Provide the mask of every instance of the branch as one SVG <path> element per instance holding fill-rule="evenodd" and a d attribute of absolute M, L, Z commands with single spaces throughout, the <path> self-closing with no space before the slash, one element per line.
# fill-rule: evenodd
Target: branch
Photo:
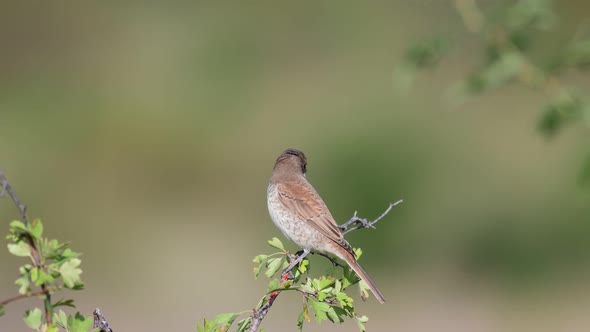
<path fill-rule="evenodd" d="M 0 193 L 0 197 L 1 199 L 4 195 L 6 191 L 12 199 L 14 203 L 19 210 L 23 223 L 28 224 L 28 219 L 26 214 L 27 206 L 21 202 L 12 188 L 2 170 L 0 168 L 0 179 L 2 186 Z"/>
<path fill-rule="evenodd" d="M 345 234 L 363 228 L 375 228 L 374 224 L 375 224 L 387 215 L 393 207 L 404 201 L 400 199 L 394 203 L 390 203 L 388 207 L 379 217 L 372 221 L 368 221 L 367 219 L 358 217 L 356 211 L 351 219 L 345 223 L 338 226 L 343 232 Z M 251 316 L 251 325 L 247 332 L 256 332 L 258 331 L 263 320 L 272 306 L 274 302 L 282 290 L 275 290 L 264 297 L 261 303 L 265 303 L 258 309 L 254 309 Z M 297 265 L 310 251 L 306 250 L 305 251 L 301 251 L 294 255 L 287 255 L 289 263 L 289 266 L 282 272 L 279 286 L 281 286 L 287 281 L 292 278 L 291 272 Z M 328 259 L 333 263 L 340 266 L 343 266 L 325 254 L 320 254 Z M 352 224 L 353 226 L 349 229 Z"/>
<path fill-rule="evenodd" d="M 350 232 L 358 229 L 367 228 L 371 228 L 375 229 L 377 227 L 373 226 L 390 212 L 393 207 L 403 202 L 403 198 L 393 203 L 390 203 L 388 207 L 379 217 L 372 221 L 369 221 L 365 218 L 359 218 L 357 215 L 357 211 L 355 211 L 353 217 L 345 223 L 338 226 L 342 231 L 344 235 Z M 349 229 L 347 228 L 354 224 L 352 228 Z"/>
<path fill-rule="evenodd" d="M 264 302 L 266 299 L 266 302 L 260 309 L 254 310 L 251 316 L 251 325 L 247 332 L 257 332 L 259 329 L 263 319 L 264 319 L 276 299 L 281 292 L 282 291 L 278 290 L 272 292 L 265 297 L 262 301 Z M 282 275 L 280 285 L 284 284 L 288 279 L 289 272 Z"/>
<path fill-rule="evenodd" d="M 0 193 L 0 198 L 7 192 L 20 212 L 22 221 L 25 225 L 29 224 L 26 212 L 27 208 L 25 204 L 21 202 L 12 188 L 2 170 L 0 170 L 0 179 L 2 186 Z M 51 293 L 44 283 L 41 287 L 41 294 L 45 294 L 44 303 L 46 321 L 50 326 L 52 323 L 52 316 Z M 41 267 L 41 257 L 35 242 L 33 238 L 29 235 L 24 237 L 31 248 L 31 256 L 35 267 Z"/>
<path fill-rule="evenodd" d="M 93 329 L 98 329 L 102 332 L 113 332 L 113 331 L 110 327 L 108 322 L 106 319 L 103 315 L 99 308 L 96 308 L 93 313 L 94 319 L 93 325 Z"/>
<path fill-rule="evenodd" d="M 33 292 L 29 294 L 23 294 L 19 295 L 0 301 L 0 306 L 3 306 L 7 304 L 21 299 L 30 297 L 35 296 L 39 296 L 47 293 L 50 291 L 47 289 L 43 289 L 36 292 Z"/>

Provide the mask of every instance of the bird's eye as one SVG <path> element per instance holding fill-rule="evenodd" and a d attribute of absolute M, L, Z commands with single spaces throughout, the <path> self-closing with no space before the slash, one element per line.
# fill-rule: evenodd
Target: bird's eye
<path fill-rule="evenodd" d="M 295 156 L 299 156 L 300 155 L 295 152 L 296 151 L 289 150 L 286 152 L 286 154 Z"/>

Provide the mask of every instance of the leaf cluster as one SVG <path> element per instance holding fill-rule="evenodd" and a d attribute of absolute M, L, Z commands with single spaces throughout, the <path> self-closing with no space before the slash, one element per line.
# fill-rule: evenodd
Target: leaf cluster
<path fill-rule="evenodd" d="M 59 331 L 60 327 L 66 331 L 76 332 L 89 331 L 93 321 L 92 317 L 85 317 L 79 313 L 68 315 L 63 310 L 55 311 L 58 307 L 75 307 L 73 299 L 61 299 L 52 303 L 51 295 L 64 288 L 74 290 L 81 290 L 84 286 L 80 276 L 82 272 L 80 268 L 80 254 L 72 250 L 67 243 L 61 243 L 57 240 L 43 237 L 43 224 L 40 219 L 36 219 L 29 223 L 24 223 L 18 220 L 12 221 L 9 225 L 9 231 L 6 239 L 10 241 L 8 245 L 8 251 L 12 254 L 19 257 L 26 257 L 30 258 L 30 263 L 26 263 L 19 267 L 19 275 L 15 282 L 19 288 L 18 292 L 21 296 L 28 297 L 36 295 L 40 296 L 44 301 L 45 315 L 39 307 L 27 310 L 24 316 L 24 322 L 33 330 L 50 332 Z M 0 305 L 0 315 L 4 314 L 5 308 Z"/>
<path fill-rule="evenodd" d="M 365 331 L 365 324 L 368 320 L 367 316 L 355 314 L 354 299 L 347 294 L 349 287 L 358 284 L 363 301 L 369 296 L 368 288 L 366 284 L 360 280 L 350 268 L 341 268 L 332 267 L 323 275 L 317 278 L 311 277 L 309 273 L 311 269 L 310 260 L 303 258 L 292 271 L 284 271 L 295 257 L 286 251 L 281 241 L 274 237 L 268 244 L 279 251 L 274 253 L 257 255 L 253 260 L 255 266 L 253 271 L 256 278 L 262 274 L 271 280 L 267 287 L 267 294 L 263 297 L 254 310 L 255 313 L 268 305 L 271 297 L 278 292 L 291 291 L 299 293 L 302 297 L 302 306 L 296 322 L 297 327 L 300 332 L 305 322 L 311 322 L 311 312 L 317 323 L 328 320 L 334 323 L 343 323 L 346 318 L 354 319 L 360 331 Z M 240 313 L 224 313 L 217 316 L 212 320 L 204 320 L 203 325 L 197 324 L 198 332 L 219 332 L 228 331 L 237 318 L 245 312 Z M 237 322 L 237 331 L 247 331 L 251 326 L 253 317 L 249 316 Z M 363 252 L 356 248 L 355 252 L 358 258 Z"/>
<path fill-rule="evenodd" d="M 575 86 L 566 83 L 566 74 L 574 70 L 581 71 L 588 69 L 590 65 L 590 36 L 582 29 L 569 40 L 563 40 L 560 46 L 547 49 L 548 32 L 557 30 L 559 18 L 551 0 L 520 0 L 507 2 L 497 2 L 494 6 L 488 3 L 472 1 L 469 6 L 461 6 L 467 2 L 458 1 L 454 2 L 467 30 L 476 36 L 481 46 L 479 64 L 470 69 L 470 73 L 451 86 L 447 92 L 451 104 L 460 104 L 471 97 L 515 84 L 519 84 L 540 93 L 544 101 L 536 127 L 541 134 L 548 138 L 553 137 L 567 126 L 577 123 L 584 123 L 590 127 L 590 104 Z M 451 47 L 451 35 L 437 35 L 410 46 L 396 76 L 400 90 L 407 90 L 414 80 L 419 71 L 434 68 L 440 64 Z M 581 182 L 588 183 L 590 164 L 586 162 L 581 175 Z M 539 59 L 537 52 L 540 48 L 549 53 L 544 59 Z M 478 9 L 478 3 L 486 8 L 485 10 Z"/>

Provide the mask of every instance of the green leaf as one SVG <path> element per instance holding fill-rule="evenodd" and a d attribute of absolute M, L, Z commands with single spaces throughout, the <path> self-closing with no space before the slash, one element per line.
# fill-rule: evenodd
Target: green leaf
<path fill-rule="evenodd" d="M 298 267 L 298 271 L 302 273 L 306 273 L 309 267 L 309 261 L 308 259 L 304 259 L 299 263 Z"/>
<path fill-rule="evenodd" d="M 28 293 L 30 293 L 30 282 L 29 275 L 28 273 L 16 279 L 15 284 L 19 286 L 19 294 L 24 295 Z"/>
<path fill-rule="evenodd" d="M 343 289 L 345 289 L 351 285 L 355 284 L 360 280 L 356 274 L 348 267 L 343 270 L 343 275 L 342 279 Z"/>
<path fill-rule="evenodd" d="M 10 228 L 24 232 L 28 232 L 28 230 L 24 223 L 18 220 L 13 220 L 9 225 Z"/>
<path fill-rule="evenodd" d="M 355 258 L 358 260 L 361 256 L 363 253 L 362 249 L 360 248 L 355 248 L 353 249 L 355 256 Z"/>
<path fill-rule="evenodd" d="M 270 282 L 269 283 L 267 287 L 267 293 L 269 293 L 279 288 L 279 280 L 277 277 Z"/>
<path fill-rule="evenodd" d="M 41 236 L 43 232 L 43 227 L 42 223 L 40 219 L 35 219 L 29 227 L 31 236 L 36 239 L 38 240 Z"/>
<path fill-rule="evenodd" d="M 284 247 L 282 243 L 278 238 L 274 237 L 271 240 L 267 241 L 268 244 L 273 247 L 282 251 L 285 251 Z"/>
<path fill-rule="evenodd" d="M 80 266 L 81 260 L 76 258 L 74 258 L 67 261 L 60 266 L 59 271 L 61 273 L 64 284 L 67 288 L 73 288 L 77 285 L 81 283 L 80 275 L 82 272 L 82 270 L 76 267 Z"/>
<path fill-rule="evenodd" d="M 42 323 L 42 312 L 39 308 L 35 308 L 31 310 L 27 310 L 24 317 L 24 321 L 28 327 L 29 326 L 31 329 L 38 330 Z"/>
<path fill-rule="evenodd" d="M 355 320 L 359 329 L 361 332 L 365 332 L 366 330 L 365 326 L 364 324 L 368 322 L 368 317 L 363 315 L 364 316 L 355 316 Z"/>
<path fill-rule="evenodd" d="M 310 293 L 315 293 L 315 290 L 312 284 L 312 282 L 311 278 L 307 278 L 307 280 L 305 284 L 303 284 L 299 287 L 302 291 Z"/>
<path fill-rule="evenodd" d="M 339 316 L 340 318 L 347 317 L 353 318 L 354 316 L 353 308 L 343 308 L 336 306 L 332 306 L 333 311 L 334 309 L 335 314 Z"/>
<path fill-rule="evenodd" d="M 330 276 L 329 277 L 321 276 L 319 280 L 319 288 L 317 289 L 321 290 L 325 289 L 333 284 L 335 280 L 336 279 Z"/>
<path fill-rule="evenodd" d="M 369 288 L 365 281 L 364 280 L 360 280 L 358 284 L 359 286 L 360 295 L 362 300 L 365 301 L 369 298 Z"/>
<path fill-rule="evenodd" d="M 256 279 L 259 275 L 263 267 L 266 266 L 269 255 L 257 255 L 253 260 L 253 262 L 258 264 L 258 266 L 254 268 L 254 271 L 255 277 Z"/>
<path fill-rule="evenodd" d="M 220 330 L 221 331 L 227 331 L 229 328 L 240 314 L 238 313 L 223 313 L 218 315 L 214 318 L 212 322 L 212 326 Z"/>
<path fill-rule="evenodd" d="M 255 278 L 256 280 L 259 275 L 263 266 L 263 264 L 260 264 L 256 267 L 254 267 L 253 271 L 255 275 Z"/>
<path fill-rule="evenodd" d="M 68 328 L 68 319 L 66 313 L 62 310 L 61 309 L 57 312 L 54 312 L 53 317 L 53 319 L 54 323 L 63 328 L 67 330 Z"/>
<path fill-rule="evenodd" d="M 258 255 L 254 257 L 253 262 L 255 263 L 259 263 L 257 264 L 264 262 L 268 257 L 268 255 L 260 254 L 262 255 Z"/>
<path fill-rule="evenodd" d="M 341 292 L 342 288 L 342 284 L 340 280 L 336 278 L 334 286 L 334 291 L 336 294 L 340 292 Z"/>
<path fill-rule="evenodd" d="M 238 322 L 238 332 L 242 332 L 246 331 L 250 328 L 252 321 L 253 320 L 249 317 L 244 319 L 243 319 Z"/>
<path fill-rule="evenodd" d="M 91 327 L 93 322 L 93 316 L 85 317 L 78 312 L 73 316 L 68 316 L 68 325 L 70 329 L 70 332 L 85 332 Z"/>
<path fill-rule="evenodd" d="M 280 269 L 283 264 L 284 260 L 284 257 L 280 257 L 276 258 L 273 258 L 269 259 L 267 265 L 267 269 L 265 272 L 266 277 L 270 278 Z"/>
<path fill-rule="evenodd" d="M 39 267 L 34 267 L 31 271 L 31 282 L 32 280 L 35 284 L 37 282 L 39 274 Z"/>
<path fill-rule="evenodd" d="M 45 284 L 45 285 L 53 283 L 55 279 L 52 275 L 47 273 L 42 269 L 40 269 L 39 272 L 39 276 L 36 282 L 34 283 L 38 286 Z"/>
<path fill-rule="evenodd" d="M 5 313 L 5 307 L 4 305 L 0 305 L 0 317 L 4 315 Z"/>
<path fill-rule="evenodd" d="M 200 325 L 198 322 L 196 325 L 198 332 L 207 332 L 211 331 L 210 327 L 210 321 L 209 321 L 206 319 L 203 320 L 203 325 Z"/>
<path fill-rule="evenodd" d="M 357 324 L 357 326 L 359 329 L 359 331 L 364 332 L 366 331 L 366 327 L 365 327 L 364 323 L 360 322 L 359 320 L 355 320 Z"/>
<path fill-rule="evenodd" d="M 26 257 L 31 255 L 31 248 L 29 244 L 28 244 L 24 241 L 19 241 L 18 243 L 14 244 L 8 244 L 8 249 L 10 253 L 16 256 L 21 257 Z"/>
<path fill-rule="evenodd" d="M 57 326 L 53 325 L 47 326 L 47 324 L 43 324 L 41 327 L 41 331 L 44 332 L 59 332 L 59 328 Z"/>
<path fill-rule="evenodd" d="M 309 301 L 312 307 L 313 312 L 317 322 L 319 323 L 320 322 L 327 319 L 327 313 L 330 308 L 330 307 L 327 303 L 311 300 Z"/>
<path fill-rule="evenodd" d="M 332 322 L 335 323 L 342 323 L 344 320 L 343 316 L 342 318 L 342 313 L 341 308 L 330 306 L 330 307 L 327 312 L 328 319 Z M 335 308 L 339 309 L 341 310 L 337 312 L 335 309 Z"/>
<path fill-rule="evenodd" d="M 65 300 L 63 298 L 59 300 L 52 305 L 55 308 L 61 306 L 65 306 L 75 308 L 74 302 L 75 301 L 71 299 Z"/>
<path fill-rule="evenodd" d="M 67 259 L 71 258 L 75 258 L 79 256 L 80 254 L 71 250 L 70 248 L 65 248 L 65 249 L 61 255 L 65 258 Z"/>
<path fill-rule="evenodd" d="M 297 327 L 298 331 L 302 331 L 303 326 L 304 322 L 304 313 L 305 312 L 301 311 L 298 316 L 297 323 Z"/>
<path fill-rule="evenodd" d="M 353 299 L 350 297 L 344 292 L 340 292 L 336 293 L 336 298 L 339 302 L 341 306 L 345 307 L 350 306 L 348 307 L 352 306 Z"/>

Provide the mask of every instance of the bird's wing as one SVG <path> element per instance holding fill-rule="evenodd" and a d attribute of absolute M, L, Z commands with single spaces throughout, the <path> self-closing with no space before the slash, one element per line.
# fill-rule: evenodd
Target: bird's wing
<path fill-rule="evenodd" d="M 279 200 L 286 208 L 299 216 L 303 220 L 313 227 L 328 238 L 345 247 L 348 246 L 342 234 L 329 210 L 319 195 L 309 183 L 299 182 L 287 182 L 278 184 L 278 192 Z"/>

